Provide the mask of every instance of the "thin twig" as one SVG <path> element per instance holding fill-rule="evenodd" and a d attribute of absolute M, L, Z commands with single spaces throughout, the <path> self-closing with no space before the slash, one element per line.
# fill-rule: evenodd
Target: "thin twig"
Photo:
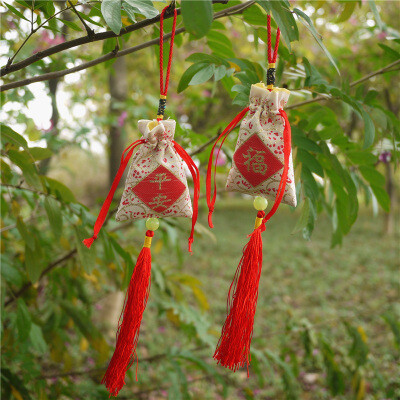
<path fill-rule="evenodd" d="M 122 29 L 120 33 L 117 35 L 112 31 L 108 31 L 94 34 L 92 37 L 86 36 L 64 42 L 37 53 L 12 65 L 7 65 L 1 69 L 0 76 L 4 76 L 8 74 L 22 69 L 44 58 L 71 48 L 95 41 L 99 41 L 115 37 L 119 37 L 157 23 L 161 20 L 159 15 L 154 18 L 143 20 Z M 247 2 L 230 7 L 215 14 L 220 16 L 218 18 L 242 12 L 245 9 L 254 4 L 255 0 L 251 0 Z M 173 17 L 173 13 L 167 14 L 166 12 L 165 19 Z M 180 15 L 182 9 L 178 8 L 176 13 Z"/>
<path fill-rule="evenodd" d="M 219 130 L 217 134 L 195 150 L 191 152 L 189 152 L 189 155 L 192 156 L 196 155 L 202 152 L 211 144 L 216 140 L 217 140 L 221 133 L 221 130 Z"/>
<path fill-rule="evenodd" d="M 373 72 L 363 77 L 358 80 L 351 82 L 349 86 L 353 87 L 370 79 L 375 76 L 389 72 L 396 71 L 400 69 L 396 69 L 392 70 L 390 69 L 399 64 L 400 64 L 400 60 L 397 60 L 380 69 Z M 329 95 L 323 96 L 318 96 L 313 99 L 311 99 L 296 103 L 285 108 L 287 109 L 294 109 L 302 106 L 321 101 L 332 100 L 336 98 Z"/>
<path fill-rule="evenodd" d="M 94 34 L 94 30 L 89 27 L 76 9 L 71 0 L 68 0 L 68 2 L 75 13 L 76 14 L 83 25 L 86 31 L 89 38 L 93 38 Z"/>

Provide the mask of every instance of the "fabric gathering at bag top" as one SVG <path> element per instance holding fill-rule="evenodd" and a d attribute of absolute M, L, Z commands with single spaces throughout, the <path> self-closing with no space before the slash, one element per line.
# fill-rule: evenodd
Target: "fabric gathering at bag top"
<path fill-rule="evenodd" d="M 208 218 L 209 226 L 213 227 L 212 216 L 217 196 L 216 177 L 217 161 L 224 141 L 241 121 L 239 133 L 230 171 L 227 179 L 226 190 L 244 193 L 255 197 L 253 204 L 257 214 L 253 231 L 248 235 L 249 240 L 243 250 L 243 254 L 228 292 L 227 314 L 213 358 L 220 364 L 235 371 L 246 365 L 249 376 L 250 351 L 263 259 L 263 249 L 262 234 L 266 229 L 266 224 L 275 213 L 282 202 L 294 207 L 297 205 L 293 168 L 291 145 L 291 130 L 288 118 L 284 110 L 290 93 L 287 89 L 274 87 L 275 79 L 275 67 L 278 51 L 280 31 L 278 27 L 274 52 L 271 45 L 271 16 L 267 15 L 268 39 L 268 60 L 267 85 L 261 82 L 251 86 L 249 102 L 249 106 L 244 109 L 234 118 L 220 135 L 214 144 L 210 154 L 207 171 L 206 188 L 206 195 L 209 212 Z M 267 198 L 273 199 L 273 205 L 267 214 L 264 210 L 268 207 Z"/>
<path fill-rule="evenodd" d="M 159 217 L 184 217 L 193 219 L 188 243 L 189 251 L 191 250 L 198 213 L 198 204 L 200 184 L 198 168 L 189 155 L 174 139 L 176 122 L 170 119 L 164 120 L 164 116 L 171 66 L 176 25 L 177 12 L 174 2 L 162 10 L 160 17 L 160 99 L 156 118 L 152 120 L 140 120 L 137 125 L 142 137 L 127 147 L 122 154 L 120 166 L 107 197 L 104 202 L 94 226 L 93 236 L 82 241 L 89 249 L 97 237 L 105 221 L 115 192 L 129 162 L 132 158 L 125 186 L 116 217 L 117 221 L 123 221 L 147 218 L 144 243 L 133 271 L 118 324 L 115 350 L 102 381 L 112 396 L 116 396 L 125 384 L 126 372 L 136 360 L 136 381 L 138 369 L 138 357 L 136 351 L 141 323 L 149 295 L 151 280 L 151 244 L 154 233 L 159 227 Z M 171 37 L 165 83 L 163 75 L 163 41 Z M 194 185 L 193 208 L 186 178 L 184 163 L 192 175 Z M 171 34 L 163 35 L 163 22 L 166 15 L 174 17 Z"/>

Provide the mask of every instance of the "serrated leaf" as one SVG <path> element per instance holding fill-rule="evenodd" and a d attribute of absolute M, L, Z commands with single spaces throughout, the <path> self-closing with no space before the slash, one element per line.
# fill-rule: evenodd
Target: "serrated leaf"
<path fill-rule="evenodd" d="M 104 18 L 107 24 L 115 34 L 119 35 L 122 27 L 121 12 L 121 0 L 103 0 L 101 4 L 101 11 Z"/>
<path fill-rule="evenodd" d="M 57 241 L 60 239 L 62 232 L 62 228 L 63 222 L 62 215 L 59 203 L 57 200 L 49 196 L 44 199 L 44 206 L 46 211 L 50 226 Z"/>
<path fill-rule="evenodd" d="M 186 30 L 197 38 L 205 36 L 210 29 L 212 23 L 213 17 L 212 3 L 211 0 L 194 1 L 188 0 L 182 0 L 181 4 L 181 8 L 183 20 Z"/>

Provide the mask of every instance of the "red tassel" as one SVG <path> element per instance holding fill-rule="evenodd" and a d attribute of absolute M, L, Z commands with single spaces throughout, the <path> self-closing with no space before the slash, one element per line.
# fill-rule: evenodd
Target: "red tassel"
<path fill-rule="evenodd" d="M 146 306 L 149 295 L 151 282 L 151 253 L 150 249 L 151 239 L 154 235 L 154 231 L 147 231 L 146 236 L 145 243 L 138 257 L 125 298 L 124 306 L 120 317 L 117 336 L 116 348 L 102 381 L 107 388 L 111 396 L 116 396 L 125 383 L 125 376 L 127 371 L 136 359 L 136 361 L 138 367 L 138 359 L 136 351 L 142 317 Z M 137 367 L 136 368 L 136 380 L 137 378 Z"/>
<path fill-rule="evenodd" d="M 253 333 L 253 327 L 258 295 L 258 290 L 263 258 L 262 252 L 263 248 L 261 233 L 261 229 L 256 228 L 250 236 L 250 240 L 243 250 L 243 255 L 237 269 L 228 294 L 228 315 L 224 324 L 220 338 L 214 355 L 214 359 L 223 366 L 235 371 L 239 368 L 247 364 L 247 369 L 250 362 L 250 346 Z M 261 210 L 256 217 L 261 221 L 265 214 Z"/>
<path fill-rule="evenodd" d="M 285 123 L 283 135 L 284 139 L 284 166 L 276 198 L 273 206 L 267 215 L 262 211 L 258 212 L 254 231 L 250 234 L 250 239 L 243 251 L 243 255 L 238 266 L 228 294 L 228 312 L 214 356 L 217 363 L 234 371 L 246 364 L 249 376 L 250 348 L 253 331 L 254 318 L 257 306 L 259 282 L 262 268 L 263 252 L 262 233 L 265 229 L 265 224 L 275 213 L 284 195 L 289 167 L 289 159 L 291 151 L 291 128 L 286 113 L 280 109 L 280 114 Z"/>

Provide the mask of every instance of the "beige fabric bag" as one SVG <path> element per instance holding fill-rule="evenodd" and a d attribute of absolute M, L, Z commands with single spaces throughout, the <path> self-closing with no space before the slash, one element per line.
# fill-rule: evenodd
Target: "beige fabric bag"
<path fill-rule="evenodd" d="M 191 218 L 193 214 L 190 194 L 188 188 L 184 165 L 182 159 L 176 151 L 173 144 L 176 122 L 169 119 L 158 123 L 154 120 L 139 120 L 138 125 L 139 130 L 146 142 L 139 146 L 137 152 L 133 155 L 120 204 L 116 216 L 117 221 L 155 217 L 184 217 Z"/>
<path fill-rule="evenodd" d="M 283 143 L 284 122 L 278 111 L 285 107 L 290 94 L 288 90 L 281 88 L 274 88 L 270 92 L 263 83 L 251 86 L 249 112 L 242 122 L 240 128 L 231 169 L 228 176 L 226 187 L 226 191 L 234 191 L 275 199 L 282 174 L 284 161 Z M 289 171 L 285 191 L 282 202 L 295 207 L 297 205 L 293 168 L 292 154 L 290 154 Z"/>

